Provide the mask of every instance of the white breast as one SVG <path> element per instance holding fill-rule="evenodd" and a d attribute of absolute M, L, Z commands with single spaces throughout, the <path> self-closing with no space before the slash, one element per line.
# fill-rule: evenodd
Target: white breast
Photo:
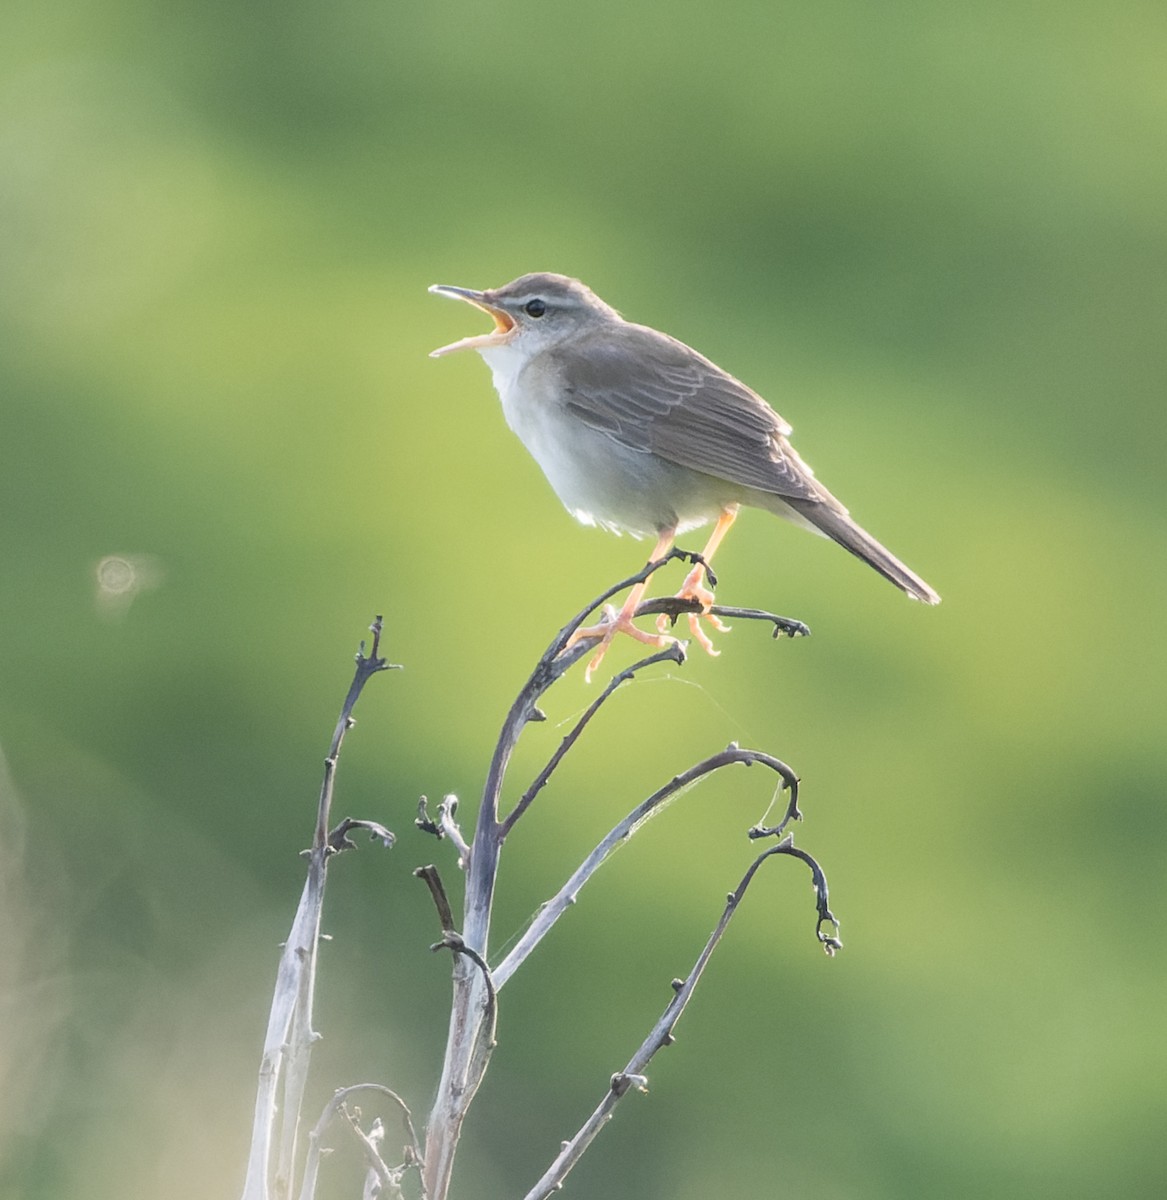
<path fill-rule="evenodd" d="M 512 344 L 484 347 L 479 351 L 490 367 L 506 421 L 541 467 L 557 494 L 567 507 L 583 520 L 590 519 L 580 510 L 587 510 L 587 479 L 581 476 L 578 424 L 563 411 L 557 396 L 558 383 L 535 361 Z"/>
<path fill-rule="evenodd" d="M 644 536 L 676 524 L 682 530 L 705 524 L 736 496 L 723 496 L 715 481 L 644 452 L 633 450 L 579 421 L 562 406 L 561 380 L 544 365 L 543 355 L 532 358 L 510 343 L 478 349 L 492 371 L 494 384 L 501 400 L 505 419 L 543 471 L 563 505 L 581 522 Z"/>
<path fill-rule="evenodd" d="M 479 347 L 479 352 L 492 371 L 494 385 L 506 409 L 508 396 L 514 392 L 517 377 L 529 361 L 529 354 L 521 350 L 513 341 L 505 344 Z"/>

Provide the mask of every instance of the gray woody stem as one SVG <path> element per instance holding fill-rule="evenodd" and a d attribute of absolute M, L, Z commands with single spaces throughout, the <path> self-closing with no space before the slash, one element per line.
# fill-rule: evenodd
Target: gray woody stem
<path fill-rule="evenodd" d="M 379 1153 L 369 1146 L 368 1138 L 355 1122 L 347 1107 L 350 1099 L 364 1091 L 391 1100 L 400 1112 L 406 1139 L 406 1164 L 416 1164 L 420 1158 L 420 1149 L 409 1108 L 397 1093 L 382 1084 L 367 1083 L 354 1085 L 337 1090 L 326 1106 L 316 1125 L 309 1133 L 304 1175 L 299 1200 L 311 1200 L 315 1197 L 324 1135 L 329 1125 L 339 1113 L 347 1114 L 356 1134 L 369 1155 L 376 1154 L 370 1165 L 378 1168 L 383 1165 Z M 390 1173 L 399 1175 L 402 1169 Z"/>
<path fill-rule="evenodd" d="M 445 1059 L 437 1096 L 429 1117 L 422 1174 L 427 1200 L 447 1200 L 454 1159 L 464 1119 L 488 1065 L 494 1037 L 484 1034 L 484 1025 L 494 1024 L 494 995 L 500 982 L 487 967 L 490 920 L 499 859 L 504 839 L 599 707 L 617 687 L 642 667 L 667 658 L 682 661 L 677 647 L 651 657 L 620 673 L 590 708 L 510 814 L 500 818 L 500 800 L 505 774 L 518 739 L 528 722 L 543 719 L 536 702 L 567 669 L 594 648 L 596 638 L 583 638 L 569 646 L 571 636 L 590 614 L 615 595 L 643 581 L 672 559 L 692 559 L 693 555 L 675 549 L 629 578 L 615 585 L 582 610 L 556 635 L 520 692 L 504 720 L 486 778 L 472 844 L 458 846 L 466 872 L 464 915 L 460 951 L 454 954 L 452 1007 Z M 810 632 L 801 623 L 753 610 L 734 610 L 734 615 L 773 621 L 776 636 L 784 632 L 792 637 Z M 637 613 L 693 611 L 694 602 L 649 600 Z M 684 785 L 676 781 L 648 802 L 640 821 Z M 727 761 L 765 761 L 768 757 L 731 748 Z M 523 942 L 525 957 L 554 921 Z M 723 763 L 710 766 L 699 764 L 693 779 Z M 586 873 L 585 880 L 610 851 L 609 847 Z M 507 976 L 517 967 L 513 951 Z"/>
<path fill-rule="evenodd" d="M 773 833 L 779 833 L 790 821 L 799 817 L 797 805 L 798 781 L 793 771 L 778 759 L 759 751 L 745 750 L 731 744 L 728 748 L 700 762 L 674 778 L 635 808 L 606 835 L 556 894 L 544 905 L 518 942 L 492 974 L 496 987 L 501 988 L 577 898 L 579 892 L 612 852 L 631 837 L 647 820 L 661 811 L 674 799 L 704 776 L 729 765 L 759 763 L 776 772 L 782 778 L 782 786 L 789 790 L 790 798 L 785 816 Z"/>
<path fill-rule="evenodd" d="M 337 764 L 345 734 L 353 724 L 352 711 L 366 683 L 375 674 L 392 666 L 378 654 L 382 618 L 378 616 L 371 627 L 373 635 L 371 652 L 366 658 L 363 642 L 356 658 L 356 669 L 336 726 L 325 764 L 307 876 L 297 911 L 280 959 L 259 1074 L 251 1144 L 242 1200 L 284 1200 L 292 1194 L 297 1135 L 312 1044 L 317 1039 L 312 1027 L 313 998 L 327 862 L 338 847 L 328 828 Z M 276 1137 L 277 1090 L 283 1081 L 283 1118 L 277 1142 Z"/>
<path fill-rule="evenodd" d="M 487 774 L 474 837 L 468 854 L 462 852 L 466 874 L 462 943 L 485 963 L 488 951 L 489 926 L 499 857 L 508 827 L 499 817 L 499 802 L 506 771 L 517 741 L 527 723 L 542 718 L 536 701 L 572 665 L 591 650 L 595 639 L 583 639 L 568 647 L 570 637 L 592 611 L 624 589 L 639 583 L 678 553 L 660 560 L 648 563 L 636 576 L 615 585 L 578 613 L 553 639 L 512 705 L 504 721 Z M 461 1127 L 489 1060 L 489 1044 L 482 1036 L 482 1026 L 490 1013 L 488 972 L 479 969 L 467 954 L 455 954 L 453 972 L 453 995 L 446 1053 L 437 1096 L 428 1121 L 422 1180 L 429 1200 L 446 1200 Z"/>

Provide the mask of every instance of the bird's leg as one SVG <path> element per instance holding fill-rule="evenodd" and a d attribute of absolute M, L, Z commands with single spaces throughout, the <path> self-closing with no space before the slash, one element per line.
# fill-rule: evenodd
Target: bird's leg
<path fill-rule="evenodd" d="M 618 613 L 612 605 L 605 605 L 602 621 L 596 625 L 577 628 L 568 640 L 567 647 L 586 637 L 601 637 L 600 644 L 585 669 L 585 679 L 590 682 L 592 673 L 599 668 L 615 635 L 622 632 L 643 643 L 660 647 L 675 643 L 677 639 L 667 634 L 664 630 L 656 634 L 647 633 L 634 625 L 632 620 L 649 584 L 647 578 L 632 588 Z M 648 562 L 655 562 L 667 555 L 672 547 L 676 530 L 670 528 L 661 532 Z"/>
<path fill-rule="evenodd" d="M 714 598 L 714 592 L 704 584 L 707 577 L 706 567 L 738 514 L 740 505 L 732 504 L 723 508 L 715 526 L 701 555 L 702 561 L 697 563 L 685 578 L 677 598 L 697 600 L 702 605 L 701 612 L 687 613 L 691 634 L 710 655 L 719 654 L 714 648 L 711 640 L 700 624 L 702 616 L 719 632 L 727 632 L 728 628 L 718 617 L 710 612 Z M 658 630 L 663 633 L 670 625 L 670 616 L 661 613 L 657 621 Z"/>

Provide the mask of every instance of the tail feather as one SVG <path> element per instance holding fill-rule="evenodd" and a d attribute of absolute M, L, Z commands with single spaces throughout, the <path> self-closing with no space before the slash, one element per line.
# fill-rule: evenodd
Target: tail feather
<path fill-rule="evenodd" d="M 828 503 L 782 497 L 798 519 L 830 538 L 873 568 L 912 598 L 931 605 L 939 603 L 941 598 L 937 592 L 852 520 L 846 510 Z"/>

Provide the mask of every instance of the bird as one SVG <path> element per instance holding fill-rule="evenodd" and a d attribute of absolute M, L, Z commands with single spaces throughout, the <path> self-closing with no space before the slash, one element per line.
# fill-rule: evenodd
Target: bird
<path fill-rule="evenodd" d="M 650 563 L 667 555 L 679 534 L 714 523 L 707 544 L 677 595 L 700 606 L 688 616 L 691 634 L 709 653 L 717 652 L 699 621 L 703 618 L 722 633 L 726 628 L 710 610 L 715 599 L 706 568 L 742 507 L 764 509 L 836 542 L 914 599 L 933 606 L 941 600 L 937 592 L 855 522 L 847 510 L 818 480 L 790 443 L 792 428 L 759 394 L 677 338 L 626 319 L 577 278 L 537 271 L 487 291 L 435 283 L 429 292 L 468 302 L 488 314 L 495 324 L 490 332 L 461 339 L 430 352 L 435 359 L 461 350 L 476 350 L 489 366 L 506 421 L 536 461 L 562 503 L 578 521 L 610 531 L 657 539 Z M 654 635 L 632 622 L 648 581 L 634 586 L 620 610 L 605 609 L 601 623 L 576 630 L 573 640 L 596 637 L 600 643 L 586 670 L 589 680 L 618 632 L 648 644 L 667 645 L 668 617 L 661 615 Z"/>

